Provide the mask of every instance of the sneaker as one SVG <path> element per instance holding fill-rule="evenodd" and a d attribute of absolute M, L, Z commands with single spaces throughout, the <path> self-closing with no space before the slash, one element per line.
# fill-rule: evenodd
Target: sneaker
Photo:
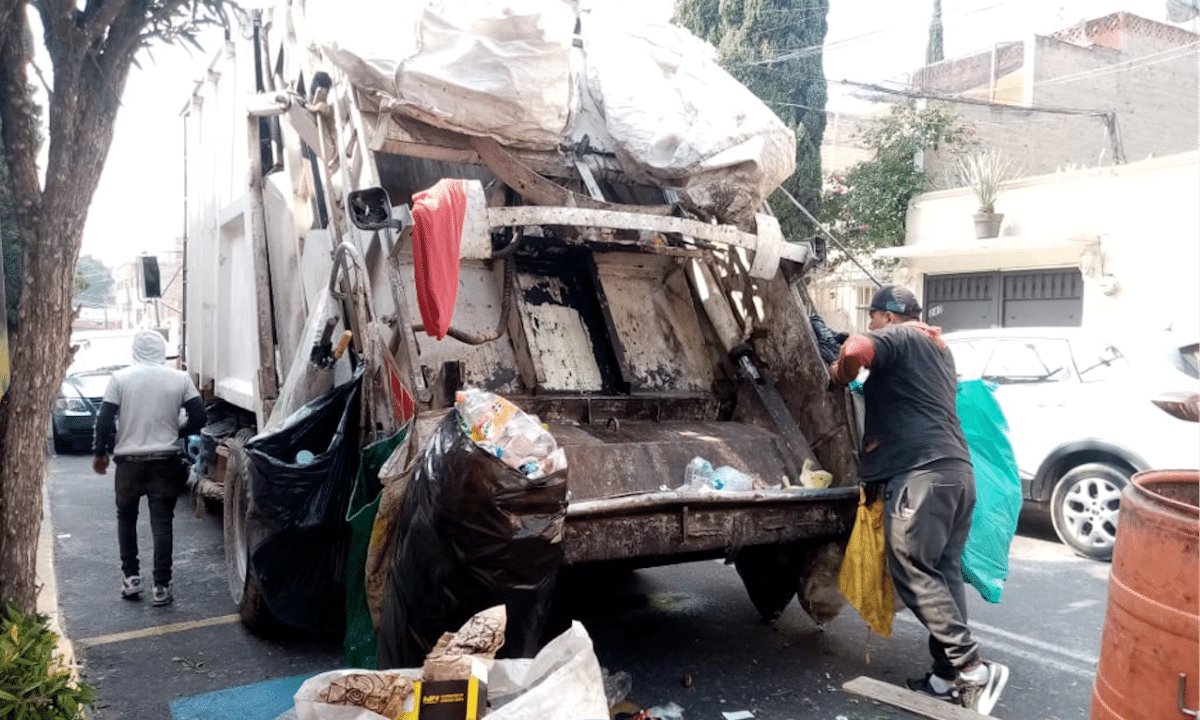
<path fill-rule="evenodd" d="M 961 677 L 958 682 L 961 693 L 961 702 L 964 707 L 974 710 L 983 716 L 988 716 L 997 703 L 1000 695 L 1008 680 L 1009 670 L 1006 666 L 993 662 L 983 662 L 988 670 L 988 679 L 983 682 L 974 682 Z"/>
<path fill-rule="evenodd" d="M 958 685 L 956 681 L 945 681 L 950 685 L 944 692 L 940 692 L 934 688 L 931 682 L 932 673 L 927 673 L 924 677 L 920 678 L 906 680 L 906 685 L 910 690 L 931 696 L 944 701 L 960 704 L 961 700 Z"/>
<path fill-rule="evenodd" d="M 152 600 L 152 606 L 164 606 L 170 604 L 173 600 L 171 585 L 156 585 L 153 587 Z"/>
<path fill-rule="evenodd" d="M 142 591 L 142 579 L 140 575 L 125 576 L 122 581 L 121 596 L 125 599 L 137 599 Z"/>

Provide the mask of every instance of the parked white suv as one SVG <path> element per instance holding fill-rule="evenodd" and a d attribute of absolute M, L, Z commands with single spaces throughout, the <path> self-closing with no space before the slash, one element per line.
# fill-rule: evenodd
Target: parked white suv
<path fill-rule="evenodd" d="M 959 380 L 982 378 L 997 384 L 996 397 L 1006 416 L 1026 501 L 1048 507 L 1058 537 L 1080 554 L 1101 560 L 1110 560 L 1117 527 L 1120 494 L 1133 472 L 1149 469 L 1194 469 L 1200 466 L 1200 434 L 1196 423 L 1198 391 L 1197 344 L 1147 334 L 1144 338 L 1120 345 L 1076 328 L 1009 328 L 953 332 L 943 336 L 954 354 Z"/>

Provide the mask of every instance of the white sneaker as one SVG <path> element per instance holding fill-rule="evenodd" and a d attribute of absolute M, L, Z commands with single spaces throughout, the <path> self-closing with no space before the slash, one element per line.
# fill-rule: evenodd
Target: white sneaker
<path fill-rule="evenodd" d="M 980 683 L 967 680 L 960 675 L 959 683 L 962 705 L 983 715 L 988 716 L 997 703 L 1009 677 L 1009 669 L 1000 663 L 990 662 L 983 662 L 984 666 L 988 668 L 988 677 L 986 681 Z"/>
<path fill-rule="evenodd" d="M 140 575 L 125 576 L 122 581 L 121 596 L 125 599 L 136 599 L 142 591 L 142 579 Z"/>
<path fill-rule="evenodd" d="M 152 606 L 164 606 L 169 604 L 173 601 L 173 597 L 171 585 L 154 585 L 152 595 Z"/>

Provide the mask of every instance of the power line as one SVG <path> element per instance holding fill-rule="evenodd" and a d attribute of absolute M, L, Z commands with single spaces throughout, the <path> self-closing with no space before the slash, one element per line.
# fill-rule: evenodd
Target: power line
<path fill-rule="evenodd" d="M 866 89 L 885 94 L 902 96 L 917 99 L 926 99 L 973 105 L 1028 111 L 1071 115 L 1104 116 L 1111 114 L 1111 111 L 1047 106 L 1015 105 L 955 95 L 951 95 L 930 90 L 889 88 L 878 84 L 847 80 L 831 80 L 830 82 Z"/>
<path fill-rule="evenodd" d="M 1105 76 L 1118 72 L 1136 69 L 1174 60 L 1187 56 L 1200 46 L 1199 41 L 1124 61 L 1067 75 L 1033 81 L 1033 85 L 1048 85 Z"/>
<path fill-rule="evenodd" d="M 878 287 L 884 286 L 865 266 L 861 264 L 853 253 L 823 224 L 812 215 L 786 188 L 781 185 L 777 189 L 783 193 L 790 201 L 798 209 L 838 247 L 854 265 L 864 272 L 871 281 Z"/>
<path fill-rule="evenodd" d="M 834 81 L 883 93 L 919 99 L 926 99 L 1011 110 L 1056 114 L 1074 116 L 1087 116 L 1100 118 L 1105 124 L 1113 155 L 1114 162 L 1121 163 L 1125 162 L 1123 145 L 1115 111 L 1026 105 L 1013 105 L 922 90 L 902 90 L 889 88 L 876 84 L 844 80 Z"/>
<path fill-rule="evenodd" d="M 800 59 L 821 53 L 850 47 L 865 42 L 883 34 L 907 29 L 909 25 L 923 27 L 926 21 L 923 17 L 908 23 L 886 26 L 857 35 L 827 43 L 783 50 L 781 50 L 775 57 L 737 63 L 737 66 L 748 66 L 769 65 L 794 59 Z M 1006 3 L 995 3 L 983 7 L 963 12 L 954 13 L 951 17 L 963 17 L 1004 7 Z"/>

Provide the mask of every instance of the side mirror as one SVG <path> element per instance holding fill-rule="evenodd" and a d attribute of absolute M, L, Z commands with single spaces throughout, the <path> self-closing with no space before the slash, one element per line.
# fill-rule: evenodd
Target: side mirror
<path fill-rule="evenodd" d="M 143 255 L 139 257 L 138 271 L 140 283 L 141 299 L 147 300 L 161 297 L 161 278 L 156 256 Z"/>
<path fill-rule="evenodd" d="M 392 217 L 392 206 L 386 190 L 381 187 L 371 187 L 366 189 L 351 191 L 348 196 L 350 218 L 353 224 L 360 229 L 367 230 L 378 230 L 386 228 L 401 229 L 403 224 Z"/>

